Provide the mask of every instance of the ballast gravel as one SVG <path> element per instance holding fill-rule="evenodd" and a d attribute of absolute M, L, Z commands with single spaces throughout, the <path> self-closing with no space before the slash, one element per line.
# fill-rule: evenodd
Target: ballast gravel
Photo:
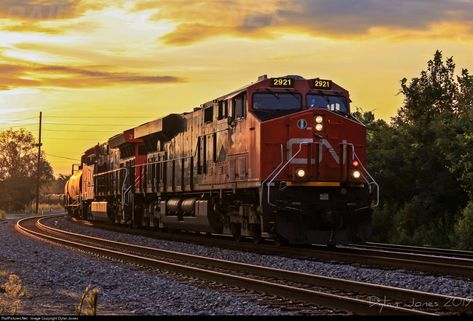
<path fill-rule="evenodd" d="M 14 220 L 0 222 L 0 269 L 19 275 L 23 283 L 28 289 L 28 294 L 20 306 L 19 314 L 28 315 L 75 315 L 75 309 L 86 286 L 90 284 L 100 290 L 98 315 L 284 315 L 297 314 L 298 313 L 259 303 L 258 299 L 250 293 L 243 295 L 237 295 L 224 289 L 203 287 L 168 274 L 159 274 L 86 254 L 76 250 L 71 250 L 55 245 L 48 245 L 24 236 L 13 230 Z M 343 263 L 295 259 L 237 251 L 199 245 L 161 240 L 86 227 L 59 217 L 52 220 L 55 227 L 79 233 L 147 246 L 248 263 L 290 270 L 406 288 L 467 298 L 473 298 L 473 281 L 455 277 L 438 276 L 401 270 L 387 270 Z"/>
<path fill-rule="evenodd" d="M 16 220 L 0 220 L 0 272 L 18 275 L 22 284 L 27 290 L 27 295 L 22 299 L 16 315 L 48 316 L 55 315 L 76 315 L 76 309 L 87 286 L 99 289 L 97 315 L 288 315 L 296 313 L 275 307 L 271 307 L 264 303 L 258 304 L 255 295 L 248 294 L 236 295 L 229 290 L 202 286 L 198 283 L 174 276 L 147 270 L 98 257 L 75 250 L 71 250 L 57 245 L 47 244 L 19 233 L 14 228 Z M 78 231 L 81 227 L 75 228 L 71 223 L 61 221 L 60 225 L 66 225 Z M 0 310 L 5 302 L 0 291 Z M 5 281 L 5 275 L 0 280 L 0 287 Z M 4 316 L 10 313 L 5 309 Z"/>
<path fill-rule="evenodd" d="M 473 280 L 463 279 L 458 277 L 438 276 L 425 273 L 396 269 L 390 270 L 368 267 L 357 264 L 351 265 L 347 263 L 327 262 L 289 258 L 238 251 L 186 243 L 155 239 L 141 236 L 126 234 L 86 227 L 64 219 L 55 219 L 56 227 L 71 231 L 110 239 L 118 241 L 189 253 L 221 259 L 261 265 L 270 267 L 326 276 L 373 283 L 422 291 L 473 299 Z"/>

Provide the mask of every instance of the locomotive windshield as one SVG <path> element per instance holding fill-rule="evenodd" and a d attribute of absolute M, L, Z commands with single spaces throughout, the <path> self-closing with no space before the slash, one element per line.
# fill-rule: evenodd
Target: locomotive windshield
<path fill-rule="evenodd" d="M 297 93 L 282 93 L 269 92 L 265 93 L 255 93 L 253 96 L 253 109 L 256 111 L 296 111 L 301 109 L 301 95 Z"/>
<path fill-rule="evenodd" d="M 348 113 L 347 102 L 345 97 L 339 96 L 330 96 L 310 94 L 307 96 L 307 100 L 308 108 L 322 108 L 341 113 L 346 114 Z"/>

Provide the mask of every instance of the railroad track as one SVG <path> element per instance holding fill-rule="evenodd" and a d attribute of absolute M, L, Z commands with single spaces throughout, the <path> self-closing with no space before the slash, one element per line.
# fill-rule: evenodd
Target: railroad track
<path fill-rule="evenodd" d="M 420 254 L 424 254 L 438 256 L 454 257 L 458 258 L 473 259 L 473 252 L 471 251 L 458 250 L 439 248 L 414 246 L 394 244 L 378 243 L 371 242 L 367 242 L 362 244 L 355 244 L 349 245 L 353 247 L 369 249 L 389 251 L 395 251 L 405 253 Z"/>
<path fill-rule="evenodd" d="M 355 263 L 392 269 L 399 269 L 425 272 L 440 275 L 449 275 L 473 279 L 473 258 L 453 256 L 446 256 L 447 253 L 454 254 L 458 251 L 448 251 L 441 255 L 435 255 L 427 250 L 423 253 L 408 253 L 394 249 L 369 247 L 363 245 L 341 246 L 334 248 L 328 248 L 324 246 L 276 246 L 269 241 L 262 244 L 254 244 L 250 241 L 237 243 L 232 238 L 215 236 L 208 237 L 187 233 L 166 233 L 143 230 L 138 230 L 101 223 L 75 220 L 76 222 L 90 226 L 108 230 L 175 241 L 186 242 L 208 246 L 216 246 L 227 249 L 249 251 L 263 254 L 284 256 L 305 259 L 313 259 Z"/>
<path fill-rule="evenodd" d="M 371 248 L 367 248 L 356 246 L 349 247 L 339 247 L 334 250 L 343 260 L 365 264 L 370 264 L 387 266 L 393 268 L 427 272 L 444 275 L 450 275 L 473 278 L 473 259 L 468 258 L 408 252 L 404 251 Z"/>
<path fill-rule="evenodd" d="M 357 314 L 387 314 L 430 315 L 452 313 L 462 313 L 473 314 L 473 302 L 467 299 L 359 282 L 276 269 L 255 265 L 221 260 L 189 254 L 129 244 L 63 231 L 42 223 L 47 217 L 23 219 L 18 222 L 16 228 L 23 233 L 72 247 L 99 254 L 103 256 L 158 269 L 170 271 L 188 276 L 232 286 L 243 288 L 304 303 L 307 306 L 319 306 Z"/>

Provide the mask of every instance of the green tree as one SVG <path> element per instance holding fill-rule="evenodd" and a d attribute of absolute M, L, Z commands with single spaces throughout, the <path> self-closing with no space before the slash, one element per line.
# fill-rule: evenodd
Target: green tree
<path fill-rule="evenodd" d="M 462 215 L 455 225 L 455 229 L 454 238 L 455 241 L 454 245 L 459 248 L 469 250 L 473 250 L 473 202 L 470 202 L 465 208 L 462 213 Z"/>
<path fill-rule="evenodd" d="M 65 185 L 71 176 L 72 175 L 69 175 L 59 174 L 59 176 L 53 180 L 48 183 L 43 189 L 44 193 L 51 194 L 63 194 Z"/>
<path fill-rule="evenodd" d="M 459 216 L 463 221 L 462 226 L 467 226 L 464 209 L 469 200 L 473 199 L 473 81 L 467 70 L 463 70 L 460 77 L 455 77 L 455 65 L 452 58 L 444 60 L 440 51 L 436 51 L 432 60 L 428 61 L 426 69 L 409 81 L 405 78 L 401 80 L 401 93 L 404 97 L 404 103 L 389 125 L 383 121 L 375 120 L 373 113 L 358 113 L 358 117 L 366 124 L 368 132 L 367 151 L 367 161 L 369 169 L 380 185 L 382 197 L 379 208 L 374 212 L 375 233 L 373 238 L 378 241 L 443 246 L 455 241 L 455 231 L 461 231 L 457 228 Z"/>
<path fill-rule="evenodd" d="M 23 210 L 35 197 L 35 191 L 37 172 L 37 144 L 31 132 L 24 129 L 16 130 L 10 130 L 0 131 L 0 207 L 9 210 Z M 50 181 L 53 177 L 53 172 L 50 165 L 42 154 L 41 161 L 41 167 L 40 178 L 42 182 Z"/>
<path fill-rule="evenodd" d="M 429 123 L 433 120 L 448 117 L 458 111 L 457 97 L 458 89 L 458 84 L 454 76 L 455 66 L 452 57 L 448 58 L 444 63 L 441 51 L 437 50 L 434 55 L 433 60 L 429 60 L 427 70 L 421 71 L 420 77 L 414 77 L 409 84 L 406 78 L 401 79 L 401 92 L 404 96 L 404 103 L 394 120 L 394 126 L 411 125 L 423 125 Z"/>

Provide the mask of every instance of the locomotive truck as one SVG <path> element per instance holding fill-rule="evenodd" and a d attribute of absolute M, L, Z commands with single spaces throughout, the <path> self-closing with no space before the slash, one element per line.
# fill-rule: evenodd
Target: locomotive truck
<path fill-rule="evenodd" d="M 309 79 L 293 75 L 271 78 L 263 75 L 256 82 L 207 102 L 189 112 L 170 114 L 124 131 L 85 151 L 77 170 L 73 167 L 73 175 L 65 186 L 65 206 L 69 214 L 80 218 L 94 220 L 108 220 L 116 223 L 146 228 L 189 231 L 232 235 L 237 241 L 246 236 L 257 240 L 270 238 L 294 243 L 342 244 L 365 241 L 372 231 L 372 209 L 379 197 L 379 187 L 364 166 L 366 158 L 366 127 L 350 114 L 349 92 L 331 80 L 317 78 Z"/>

